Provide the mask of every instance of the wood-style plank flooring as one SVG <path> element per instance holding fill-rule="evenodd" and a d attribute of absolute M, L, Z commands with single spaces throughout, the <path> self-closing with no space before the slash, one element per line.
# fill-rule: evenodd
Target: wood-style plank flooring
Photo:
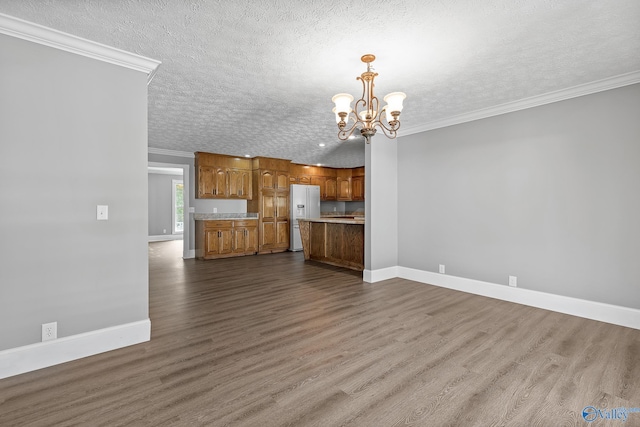
<path fill-rule="evenodd" d="M 206 261 L 180 259 L 181 242 L 150 243 L 150 309 L 152 341 L 2 380 L 0 380 L 0 426 L 225 426 L 571 426 L 600 425 L 640 426 L 640 413 L 629 413 L 627 421 L 599 419 L 589 424 L 581 416 L 587 405 L 602 409 L 640 407 L 640 331 L 398 279 L 372 284 L 363 283 L 359 272 L 303 261 L 303 253 L 287 253 Z"/>

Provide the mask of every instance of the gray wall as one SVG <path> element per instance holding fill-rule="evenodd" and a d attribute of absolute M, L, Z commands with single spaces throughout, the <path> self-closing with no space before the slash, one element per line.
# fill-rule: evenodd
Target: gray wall
<path fill-rule="evenodd" d="M 446 274 L 507 285 L 509 275 L 517 276 L 519 287 L 556 294 L 640 309 L 640 125 L 640 85 L 629 86 L 490 118 L 404 137 L 398 141 L 398 198 L 399 266 L 438 272 L 438 264 L 446 264 Z"/>
<path fill-rule="evenodd" d="M 339 213 L 344 213 L 365 212 L 365 201 L 321 201 L 321 212 L 330 214 L 334 212 Z"/>
<path fill-rule="evenodd" d="M 398 247 L 399 241 L 397 236 L 398 224 L 398 212 L 397 208 L 398 200 L 397 188 L 398 160 L 398 141 L 390 140 L 383 135 L 378 135 L 372 139 L 371 143 L 365 145 L 365 208 L 366 212 L 365 231 L 365 272 L 385 269 L 398 266 Z"/>
<path fill-rule="evenodd" d="M 99 329 L 148 319 L 147 179 L 147 97 L 146 74 L 94 60 L 0 34 L 0 236 L 0 350 L 41 342 L 41 323 L 57 321 L 59 338 Z M 100 204 L 109 205 L 109 221 L 96 221 L 96 207 Z"/>
<path fill-rule="evenodd" d="M 183 180 L 182 175 L 172 175 L 160 173 L 149 173 L 148 175 L 148 201 L 149 217 L 148 232 L 149 236 L 171 235 L 173 230 L 172 215 L 172 180 Z"/>

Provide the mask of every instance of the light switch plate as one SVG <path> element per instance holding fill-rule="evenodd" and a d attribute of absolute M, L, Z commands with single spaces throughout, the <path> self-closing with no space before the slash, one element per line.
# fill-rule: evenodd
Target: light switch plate
<path fill-rule="evenodd" d="M 97 220 L 108 220 L 108 206 L 106 205 L 98 205 L 97 208 Z"/>

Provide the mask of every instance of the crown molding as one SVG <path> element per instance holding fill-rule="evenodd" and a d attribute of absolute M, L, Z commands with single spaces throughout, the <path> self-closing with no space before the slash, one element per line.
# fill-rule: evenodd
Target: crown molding
<path fill-rule="evenodd" d="M 632 72 L 597 81 L 575 86 L 565 89 L 531 97 L 486 108 L 425 123 L 421 125 L 404 128 L 402 131 L 403 136 L 450 126 L 530 108 L 613 89 L 633 84 L 640 83 L 640 71 Z"/>
<path fill-rule="evenodd" d="M 142 72 L 147 74 L 147 85 L 151 82 L 161 62 L 156 60 L 98 43 L 27 21 L 0 13 L 0 33 L 72 53 L 120 66 Z"/>
<path fill-rule="evenodd" d="M 195 157 L 193 152 L 176 151 L 174 150 L 157 148 L 153 147 L 148 147 L 148 153 L 150 154 L 154 154 L 171 156 L 180 157 L 193 158 Z"/>

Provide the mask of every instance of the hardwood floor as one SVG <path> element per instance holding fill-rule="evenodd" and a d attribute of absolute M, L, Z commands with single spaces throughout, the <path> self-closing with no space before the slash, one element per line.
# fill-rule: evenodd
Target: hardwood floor
<path fill-rule="evenodd" d="M 640 407 L 640 331 L 398 279 L 372 284 L 363 283 L 359 272 L 304 261 L 301 252 L 201 261 L 180 259 L 181 247 L 175 242 L 150 243 L 150 309 L 152 341 L 0 381 L 0 426 L 181 426 L 186 425 L 291 426 L 556 426 L 613 425 L 640 426 L 640 413 L 628 413 L 627 421 L 601 419 L 589 424 L 582 417 L 582 409 L 589 406 L 604 410 Z"/>

